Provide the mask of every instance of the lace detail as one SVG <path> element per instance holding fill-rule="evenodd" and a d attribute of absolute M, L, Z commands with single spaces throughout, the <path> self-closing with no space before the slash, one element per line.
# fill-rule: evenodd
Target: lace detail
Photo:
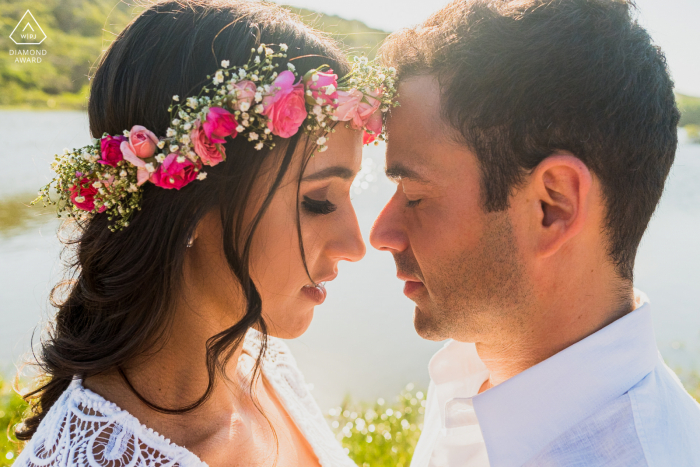
<path fill-rule="evenodd" d="M 132 415 L 83 386 L 81 379 L 75 379 L 49 411 L 35 434 L 18 457 L 13 467 L 61 467 L 65 466 L 90 467 L 208 467 L 196 455 L 143 425 Z M 326 422 L 322 412 L 309 392 L 293 357 L 282 340 L 270 337 L 266 354 L 262 364 L 262 371 L 288 412 L 310 444 L 322 467 L 356 467 L 338 443 Z M 251 329 L 246 337 L 243 351 L 256 358 L 261 348 L 260 333 Z M 253 367 L 245 364 L 241 370 L 248 371 Z"/>

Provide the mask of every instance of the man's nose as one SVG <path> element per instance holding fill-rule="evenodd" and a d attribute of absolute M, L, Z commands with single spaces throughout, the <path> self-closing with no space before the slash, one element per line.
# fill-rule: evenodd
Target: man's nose
<path fill-rule="evenodd" d="M 392 198 L 382 210 L 373 225 L 370 234 L 370 243 L 375 249 L 397 253 L 401 252 L 407 249 L 409 244 L 402 218 L 403 214 L 396 194 Z"/>

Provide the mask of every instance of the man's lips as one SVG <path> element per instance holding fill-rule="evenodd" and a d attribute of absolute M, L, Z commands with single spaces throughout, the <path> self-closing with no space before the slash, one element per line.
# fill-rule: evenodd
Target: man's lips
<path fill-rule="evenodd" d="M 422 281 L 419 280 L 414 277 L 410 276 L 399 271 L 396 276 L 401 280 L 405 281 L 403 293 L 409 298 L 411 298 L 421 292 L 425 287 Z"/>

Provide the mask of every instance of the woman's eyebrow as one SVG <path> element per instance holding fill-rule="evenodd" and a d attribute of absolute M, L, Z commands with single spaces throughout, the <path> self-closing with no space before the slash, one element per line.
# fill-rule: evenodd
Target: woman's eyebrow
<path fill-rule="evenodd" d="M 316 181 L 334 177 L 340 178 L 344 180 L 350 180 L 354 179 L 357 174 L 356 172 L 347 167 L 341 166 L 332 166 L 306 176 L 301 181 Z"/>

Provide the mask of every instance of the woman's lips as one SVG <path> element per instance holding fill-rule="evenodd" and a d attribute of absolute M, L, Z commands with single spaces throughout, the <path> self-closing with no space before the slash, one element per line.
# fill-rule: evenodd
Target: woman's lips
<path fill-rule="evenodd" d="M 409 299 L 421 292 L 425 287 L 422 282 L 406 280 L 405 283 L 403 292 Z"/>
<path fill-rule="evenodd" d="M 302 293 L 311 301 L 319 305 L 323 303 L 326 299 L 327 293 L 325 286 L 325 282 L 321 282 L 315 286 L 311 285 L 307 285 L 302 288 Z"/>

